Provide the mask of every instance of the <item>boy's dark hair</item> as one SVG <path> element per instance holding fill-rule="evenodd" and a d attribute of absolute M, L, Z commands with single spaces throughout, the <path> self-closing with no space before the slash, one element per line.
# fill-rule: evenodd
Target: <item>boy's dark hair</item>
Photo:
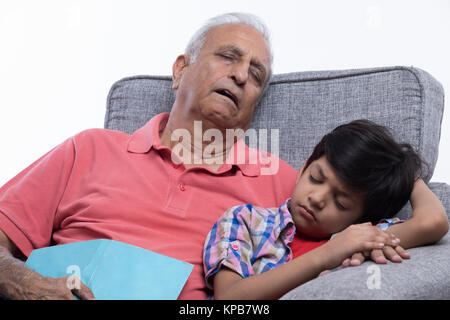
<path fill-rule="evenodd" d="M 397 143 L 387 128 L 376 124 L 368 120 L 356 120 L 347 124 L 341 125 L 336 128 L 330 133 L 324 136 L 314 149 L 312 154 L 306 162 L 305 169 L 314 161 L 325 155 L 328 162 L 334 169 L 338 177 L 351 188 L 362 194 L 364 199 L 363 214 L 357 223 L 368 222 L 376 223 L 381 219 L 390 218 L 398 212 L 409 200 L 415 182 L 420 176 L 422 168 L 422 160 L 409 144 L 403 143 Z"/>

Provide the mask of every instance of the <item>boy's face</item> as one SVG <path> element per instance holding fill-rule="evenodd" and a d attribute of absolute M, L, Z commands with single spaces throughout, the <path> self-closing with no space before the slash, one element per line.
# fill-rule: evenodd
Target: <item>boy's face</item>
<path fill-rule="evenodd" d="M 342 230 L 354 223 L 362 214 L 364 201 L 363 196 L 350 188 L 336 175 L 334 170 L 328 162 L 325 156 L 322 157 L 312 162 L 304 171 L 302 167 L 298 173 L 296 186 L 291 197 L 290 207 L 290 211 L 298 232 L 313 238 L 322 239 Z"/>

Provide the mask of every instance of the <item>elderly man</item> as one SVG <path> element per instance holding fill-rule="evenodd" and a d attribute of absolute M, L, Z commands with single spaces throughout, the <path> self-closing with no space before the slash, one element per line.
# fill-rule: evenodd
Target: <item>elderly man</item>
<path fill-rule="evenodd" d="M 235 205 L 249 202 L 262 207 L 275 207 L 287 199 L 295 185 L 296 171 L 280 159 L 271 157 L 278 164 L 271 174 L 261 174 L 271 164 L 266 161 L 250 161 L 251 150 L 237 137 L 231 141 L 227 140 L 227 129 L 246 130 L 249 126 L 254 111 L 270 78 L 272 57 L 266 29 L 254 16 L 242 14 L 226 14 L 212 19 L 194 35 L 184 54 L 178 57 L 173 66 L 173 89 L 177 90 L 176 99 L 170 113 L 157 115 L 131 136 L 121 132 L 98 129 L 87 130 L 70 138 L 49 152 L 15 177 L 0 189 L 0 295 L 18 299 L 73 299 L 73 293 L 83 299 L 93 298 L 92 293 L 85 285 L 71 291 L 66 285 L 66 278 L 52 279 L 43 277 L 24 266 L 22 261 L 36 248 L 78 241 L 103 238 L 118 240 L 176 258 L 194 264 L 194 269 L 180 295 L 180 299 L 203 299 L 207 297 L 202 268 L 202 251 L 205 237 L 215 222 L 226 209 Z M 223 138 L 213 142 L 213 152 L 204 152 L 211 144 L 202 137 L 209 130 L 216 130 Z M 408 241 L 408 224 L 393 226 L 402 242 Z M 385 256 L 392 260 L 396 252 L 392 251 Z M 243 152 L 245 161 L 240 161 L 239 152 Z M 189 133 L 190 137 L 179 135 L 180 131 Z M 198 135 L 198 123 L 202 129 Z M 418 226 L 413 221 L 409 226 Z"/>
<path fill-rule="evenodd" d="M 234 147 L 240 145 L 225 141 L 226 129 L 248 129 L 253 113 L 269 80 L 271 72 L 271 52 L 264 26 L 253 16 L 241 14 L 229 14 L 214 18 L 192 38 L 184 54 L 178 57 L 173 66 L 173 89 L 177 90 L 176 100 L 170 114 L 157 115 L 131 136 L 124 133 L 98 129 L 84 131 L 62 143 L 15 177 L 0 189 L 0 294 L 13 298 L 73 298 L 72 293 L 66 286 L 66 278 L 56 279 L 44 278 L 23 266 L 21 260 L 30 254 L 33 249 L 77 241 L 102 238 L 112 239 L 138 246 L 194 264 L 194 269 L 179 298 L 200 299 L 207 297 L 202 272 L 202 250 L 205 237 L 217 218 L 229 207 L 248 201 L 267 207 L 276 206 L 287 198 L 294 185 L 296 171 L 278 158 L 278 171 L 270 175 L 260 172 L 269 165 L 258 162 L 240 161 L 234 157 L 227 158 Z M 224 141 L 215 141 L 214 152 L 200 152 L 200 158 L 194 158 L 203 135 L 194 134 L 196 121 L 200 121 L 203 132 L 213 128 L 223 133 Z M 183 129 L 192 134 L 193 139 L 173 140 L 176 129 Z M 93 295 L 87 287 L 74 291 L 80 298 L 89 298 Z M 183 162 L 171 149 L 178 144 L 183 145 Z M 244 145 L 243 153 L 250 154 L 249 149 Z M 191 155 L 186 157 L 186 150 L 192 150 Z"/>

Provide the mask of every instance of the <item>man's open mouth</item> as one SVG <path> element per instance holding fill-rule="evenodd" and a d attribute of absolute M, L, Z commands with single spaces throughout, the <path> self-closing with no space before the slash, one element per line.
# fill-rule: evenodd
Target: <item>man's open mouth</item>
<path fill-rule="evenodd" d="M 231 92 L 225 89 L 219 89 L 221 90 L 216 90 L 215 92 L 228 98 L 231 99 L 236 106 L 237 108 L 238 106 L 238 102 L 239 102 L 237 97 Z"/>

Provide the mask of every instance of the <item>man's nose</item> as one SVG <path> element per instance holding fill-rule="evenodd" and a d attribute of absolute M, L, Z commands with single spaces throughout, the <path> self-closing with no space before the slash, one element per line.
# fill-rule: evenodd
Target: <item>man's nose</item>
<path fill-rule="evenodd" d="M 231 76 L 235 83 L 240 86 L 246 83 L 248 79 L 249 75 L 249 64 L 244 62 L 242 62 L 234 65 L 232 70 L 232 74 Z"/>

